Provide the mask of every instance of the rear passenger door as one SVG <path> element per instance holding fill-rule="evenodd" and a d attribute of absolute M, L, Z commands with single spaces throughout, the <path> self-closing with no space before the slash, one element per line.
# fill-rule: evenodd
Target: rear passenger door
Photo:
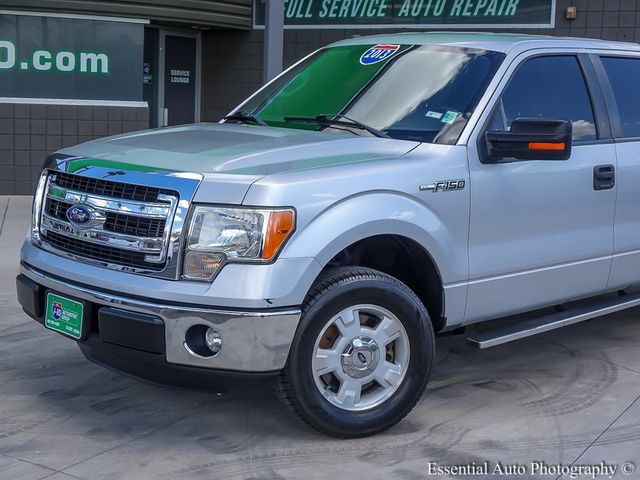
<path fill-rule="evenodd" d="M 469 250 L 470 277 L 467 307 L 467 323 L 525 311 L 603 292 L 608 282 L 613 248 L 613 229 L 616 189 L 596 190 L 594 186 L 594 169 L 601 165 L 615 166 L 616 160 L 601 89 L 596 79 L 595 70 L 588 55 L 559 54 L 532 55 L 513 66 L 499 87 L 502 91 L 481 121 L 469 142 L 471 203 Z M 515 118 L 532 117 L 571 120 L 573 127 L 573 149 L 571 158 L 565 161 L 532 160 L 492 163 L 482 154 L 486 131 L 507 131 Z"/>
<path fill-rule="evenodd" d="M 614 254 L 610 279 L 608 289 L 617 289 L 640 283 L 640 58 L 629 54 L 613 55 L 600 55 L 601 64 L 595 64 L 599 69 L 612 120 L 612 129 L 615 139 L 618 162 L 616 219 L 614 229 L 615 233 Z"/>

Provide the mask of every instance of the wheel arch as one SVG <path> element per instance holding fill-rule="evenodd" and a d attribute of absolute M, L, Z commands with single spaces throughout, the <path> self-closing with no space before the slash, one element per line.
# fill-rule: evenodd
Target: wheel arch
<path fill-rule="evenodd" d="M 330 266 L 345 265 L 350 257 L 353 261 L 352 265 L 373 268 L 395 277 L 407 284 L 425 304 L 437 330 L 443 326 L 445 309 L 443 287 L 446 283 L 464 278 L 467 272 L 465 242 L 458 241 L 457 236 L 439 217 L 437 213 L 413 197 L 395 192 L 377 191 L 345 199 L 328 207 L 310 221 L 303 223 L 283 252 L 284 257 L 315 257 L 321 270 L 320 274 Z M 385 261 L 373 261 L 371 252 L 377 251 L 400 260 L 401 268 L 385 265 Z M 426 275 L 424 280 L 417 278 L 422 271 Z M 306 292 L 311 285 L 300 286 Z M 314 283 L 320 275 L 313 275 Z M 408 258 L 414 261 L 403 261 Z"/>
<path fill-rule="evenodd" d="M 437 265 L 428 251 L 413 239 L 401 235 L 391 234 L 381 234 L 364 238 L 346 247 L 340 251 L 325 264 L 323 270 L 318 277 L 320 277 L 333 267 L 345 266 L 364 267 L 380 271 L 400 280 L 412 290 L 425 306 L 431 318 L 435 331 L 441 330 L 447 321 L 444 317 L 445 305 L 445 300 L 442 280 Z"/>

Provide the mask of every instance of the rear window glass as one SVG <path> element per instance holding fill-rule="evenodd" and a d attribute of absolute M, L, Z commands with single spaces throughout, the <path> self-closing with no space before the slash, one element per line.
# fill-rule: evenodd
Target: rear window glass
<path fill-rule="evenodd" d="M 624 138 L 635 137 L 640 137 L 640 59 L 612 57 L 603 57 L 602 61 L 612 86 L 616 102 L 621 119 Z"/>

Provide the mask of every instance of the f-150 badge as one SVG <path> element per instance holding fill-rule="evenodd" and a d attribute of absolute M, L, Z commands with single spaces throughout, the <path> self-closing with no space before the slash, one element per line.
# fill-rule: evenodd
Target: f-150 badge
<path fill-rule="evenodd" d="M 444 181 L 438 181 L 431 184 L 425 185 L 420 185 L 419 190 L 422 191 L 430 191 L 434 193 L 441 191 L 451 191 L 460 190 L 464 189 L 466 184 L 465 180 L 446 180 Z"/>

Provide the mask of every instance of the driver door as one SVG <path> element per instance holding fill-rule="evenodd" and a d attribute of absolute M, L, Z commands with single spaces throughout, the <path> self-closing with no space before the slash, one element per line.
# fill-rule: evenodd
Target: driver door
<path fill-rule="evenodd" d="M 470 277 L 467 307 L 466 324 L 530 310 L 600 293 L 605 290 L 611 266 L 616 188 L 601 190 L 594 189 L 594 169 L 601 165 L 616 166 L 616 153 L 611 139 L 599 84 L 589 81 L 592 67 L 589 58 L 571 54 L 538 55 L 523 59 L 512 67 L 502 83 L 503 92 L 469 143 L 471 199 L 469 250 Z M 507 159 L 493 164 L 483 152 L 486 146 L 485 133 L 491 130 L 508 131 L 512 121 L 520 117 L 532 117 L 571 120 L 573 129 L 573 149 L 571 157 L 566 161 L 522 160 Z"/>

